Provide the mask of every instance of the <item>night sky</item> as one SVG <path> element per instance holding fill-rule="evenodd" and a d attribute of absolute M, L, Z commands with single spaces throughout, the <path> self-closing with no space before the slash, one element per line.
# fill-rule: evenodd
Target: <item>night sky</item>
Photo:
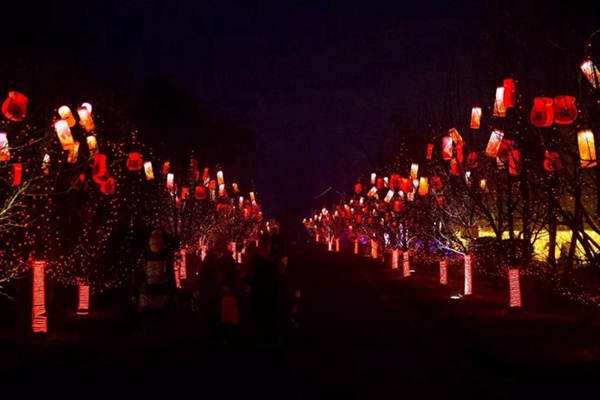
<path fill-rule="evenodd" d="M 309 213 L 310 200 L 331 186 L 341 191 L 349 191 L 355 178 L 371 168 L 359 145 L 364 144 L 369 151 L 373 151 L 372 141 L 390 127 L 392 114 L 397 111 L 425 135 L 429 134 L 426 122 L 432 107 L 441 103 L 450 60 L 468 71 L 484 34 L 484 9 L 479 1 L 403 1 L 373 2 L 280 0 L 276 1 L 204 1 L 107 0 L 100 2 L 78 2 L 62 8 L 52 6 L 52 28 L 44 36 L 58 38 L 63 34 L 78 35 L 91 46 L 81 65 L 133 95 L 152 77 L 168 75 L 190 88 L 205 106 L 251 121 L 259 145 L 264 151 L 255 179 L 266 213 L 280 217 L 286 215 L 299 223 L 303 213 Z M 334 167 L 347 173 L 332 173 Z"/>

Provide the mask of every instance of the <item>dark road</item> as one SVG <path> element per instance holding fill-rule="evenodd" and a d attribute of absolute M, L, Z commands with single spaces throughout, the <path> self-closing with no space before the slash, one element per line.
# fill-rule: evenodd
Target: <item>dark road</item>
<path fill-rule="evenodd" d="M 228 398 L 243 395 L 256 395 L 281 398 L 313 398 L 324 395 L 330 398 L 380 398 L 394 394 L 414 399 L 465 398 L 503 398 L 496 389 L 480 377 L 461 366 L 464 360 L 453 360 L 436 341 L 436 332 L 426 332 L 416 324 L 407 305 L 391 305 L 372 285 L 365 267 L 340 254 L 326 253 L 310 248 L 299 251 L 291 257 L 286 275 L 288 287 L 301 289 L 298 329 L 285 331 L 284 345 L 272 347 L 259 347 L 248 345 L 235 345 L 224 347 L 204 345 L 196 314 L 181 313 L 173 327 L 176 331 L 170 344 L 161 349 L 141 347 L 132 334 L 78 363 L 26 366 L 20 373 L 20 377 L 38 375 L 45 384 L 35 387 L 45 393 L 62 393 L 67 388 L 84 388 L 97 396 L 114 397 L 168 394 L 186 394 L 201 397 L 208 394 L 213 398 Z"/>

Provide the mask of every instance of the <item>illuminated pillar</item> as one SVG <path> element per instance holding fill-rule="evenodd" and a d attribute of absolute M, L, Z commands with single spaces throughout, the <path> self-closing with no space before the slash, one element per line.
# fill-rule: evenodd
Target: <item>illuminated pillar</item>
<path fill-rule="evenodd" d="M 409 251 L 405 251 L 407 252 L 403 252 L 403 277 L 407 277 L 411 275 L 410 266 L 410 255 Z"/>
<path fill-rule="evenodd" d="M 378 255 L 378 242 L 377 242 L 373 240 L 371 242 L 371 256 L 373 259 L 377 259 Z"/>
<path fill-rule="evenodd" d="M 510 308 L 520 308 L 522 304 L 521 300 L 520 281 L 520 270 L 515 268 L 516 269 L 509 269 L 509 277 L 510 299 Z"/>
<path fill-rule="evenodd" d="M 336 252 L 339 252 L 340 250 L 340 240 L 341 239 L 337 238 L 335 240 L 335 246 Z"/>
<path fill-rule="evenodd" d="M 187 278 L 186 259 L 186 251 L 187 250 L 184 249 L 180 250 L 181 257 L 179 269 L 180 273 L 180 277 L 181 279 L 185 279 Z"/>
<path fill-rule="evenodd" d="M 45 286 L 44 284 L 46 261 L 35 261 L 33 264 L 33 286 L 32 317 L 32 331 L 36 333 L 41 332 L 47 332 L 47 318 L 44 314 L 46 313 L 45 304 Z"/>
<path fill-rule="evenodd" d="M 181 288 L 181 281 L 180 272 L 179 268 L 175 268 L 175 280 L 176 286 L 177 288 Z"/>
<path fill-rule="evenodd" d="M 399 262 L 399 249 L 393 249 L 392 252 L 392 269 L 396 270 L 397 268 L 398 270 Z"/>
<path fill-rule="evenodd" d="M 333 238 L 330 238 L 328 241 L 328 251 L 333 251 Z"/>
<path fill-rule="evenodd" d="M 445 285 L 447 285 L 448 281 L 447 282 L 448 265 L 449 263 L 447 258 L 443 258 L 445 259 L 439 261 L 440 273 L 440 284 Z"/>
<path fill-rule="evenodd" d="M 89 285 L 79 284 L 78 288 L 78 292 L 79 302 L 78 307 L 77 314 L 82 315 L 87 315 L 89 312 L 89 303 L 90 289 Z"/>
<path fill-rule="evenodd" d="M 315 240 L 317 244 L 318 242 L 319 244 L 319 238 L 320 240 L 319 235 L 317 232 Z"/>
<path fill-rule="evenodd" d="M 470 295 L 472 295 L 472 260 L 470 252 L 469 254 L 465 255 L 464 260 L 464 294 L 465 296 Z"/>
<path fill-rule="evenodd" d="M 359 254 L 359 240 L 357 239 L 355 239 L 354 244 L 354 254 Z"/>

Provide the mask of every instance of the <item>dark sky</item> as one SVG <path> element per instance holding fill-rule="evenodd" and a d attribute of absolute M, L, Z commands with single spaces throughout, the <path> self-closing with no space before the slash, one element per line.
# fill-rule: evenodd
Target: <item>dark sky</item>
<path fill-rule="evenodd" d="M 227 112 L 230 116 L 248 118 L 266 155 L 260 163 L 255 180 L 267 211 L 279 216 L 284 213 L 300 219 L 300 212 L 309 212 L 310 199 L 332 185 L 341 190 L 351 190 L 351 184 L 359 174 L 371 168 L 358 144 L 369 143 L 389 126 L 392 113 L 398 110 L 416 125 L 425 128 L 423 114 L 426 101 L 432 104 L 440 101 L 449 54 L 448 49 L 457 39 L 477 41 L 482 11 L 478 1 L 398 1 L 376 2 L 279 0 L 275 1 L 228 0 L 208 1 L 105 0 L 100 2 L 80 2 L 61 8 L 53 2 L 53 29 L 46 34 L 59 37 L 62 28 L 85 38 L 94 50 L 92 56 L 80 61 L 88 68 L 135 94 L 147 80 L 159 75 L 170 75 L 190 88 L 205 106 Z M 334 164 L 344 165 L 348 172 L 343 176 L 333 176 L 330 171 Z"/>

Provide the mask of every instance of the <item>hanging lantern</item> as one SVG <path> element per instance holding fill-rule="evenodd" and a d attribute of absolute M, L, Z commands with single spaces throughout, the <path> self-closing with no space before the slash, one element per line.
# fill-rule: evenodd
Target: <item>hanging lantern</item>
<path fill-rule="evenodd" d="M 109 179 L 109 175 L 107 169 L 107 156 L 103 154 L 97 153 L 94 156 L 94 162 L 92 168 L 92 173 L 93 179 L 96 183 L 101 184 L 105 183 Z"/>
<path fill-rule="evenodd" d="M 54 124 L 55 130 L 62 146 L 63 150 L 69 150 L 73 147 L 74 143 L 73 137 L 71 133 L 70 129 L 66 120 L 57 120 Z"/>
<path fill-rule="evenodd" d="M 184 201 L 185 200 L 189 199 L 190 195 L 190 191 L 189 187 L 184 187 L 182 188 L 181 197 Z"/>
<path fill-rule="evenodd" d="M 11 176 L 11 186 L 17 186 L 21 183 L 22 179 L 22 164 L 20 163 L 16 163 L 12 165 Z"/>
<path fill-rule="evenodd" d="M 453 139 L 449 136 L 444 136 L 442 140 L 442 156 L 444 160 L 448 161 L 452 159 L 453 143 Z"/>
<path fill-rule="evenodd" d="M 417 179 L 418 175 L 418 170 L 419 166 L 417 163 L 413 163 L 411 164 L 410 173 L 410 178 L 413 180 Z"/>
<path fill-rule="evenodd" d="M 241 196 L 239 198 L 239 207 L 242 208 L 244 203 L 244 198 L 245 197 Z"/>
<path fill-rule="evenodd" d="M 578 132 L 578 144 L 580 157 L 581 167 L 585 168 L 592 167 L 596 166 L 597 163 L 596 158 L 595 144 L 593 132 L 590 130 L 582 130 Z"/>
<path fill-rule="evenodd" d="M 394 211 L 397 212 L 401 212 L 403 208 L 403 204 L 401 200 L 395 200 L 393 206 Z"/>
<path fill-rule="evenodd" d="M 195 189 L 195 193 L 194 195 L 197 200 L 202 200 L 206 199 L 207 195 L 207 192 L 205 187 L 203 186 L 197 186 Z"/>
<path fill-rule="evenodd" d="M 250 192 L 249 195 L 251 202 L 254 202 L 255 200 L 255 196 L 254 192 Z"/>
<path fill-rule="evenodd" d="M 494 129 L 491 134 L 485 151 L 485 155 L 489 157 L 496 157 L 502 141 L 504 135 L 503 131 L 498 129 Z"/>
<path fill-rule="evenodd" d="M 473 129 L 480 129 L 481 121 L 482 111 L 481 107 L 473 107 L 472 110 L 471 115 L 470 128 Z"/>
<path fill-rule="evenodd" d="M 444 203 L 444 199 L 443 196 L 437 196 L 437 201 L 439 206 L 442 207 L 443 207 Z"/>
<path fill-rule="evenodd" d="M 401 178 L 401 189 L 404 193 L 408 193 L 412 191 L 413 189 L 412 183 L 410 179 L 408 178 Z"/>
<path fill-rule="evenodd" d="M 583 62 L 580 66 L 584 74 L 590 83 L 594 88 L 598 88 L 600 81 L 600 72 L 593 63 L 592 60 L 588 59 Z"/>
<path fill-rule="evenodd" d="M 401 178 L 399 174 L 392 174 L 390 180 L 390 187 L 392 190 L 396 190 L 400 188 L 401 184 Z"/>
<path fill-rule="evenodd" d="M 521 167 L 521 163 L 520 152 L 517 148 L 512 147 L 509 152 L 508 163 L 509 170 L 509 174 L 513 175 L 517 175 L 520 173 Z"/>
<path fill-rule="evenodd" d="M 10 150 L 8 141 L 6 133 L 0 133 L 0 162 L 5 161 L 9 161 L 11 157 L 10 154 Z"/>
<path fill-rule="evenodd" d="M 222 171 L 218 171 L 217 174 L 217 182 L 219 186 L 224 184 L 223 172 Z"/>
<path fill-rule="evenodd" d="M 220 184 L 219 187 L 219 196 L 221 197 L 225 197 L 226 195 L 225 189 L 225 185 L 224 184 Z"/>
<path fill-rule="evenodd" d="M 467 186 L 470 187 L 471 185 L 471 171 L 466 171 L 465 174 L 465 181 Z"/>
<path fill-rule="evenodd" d="M 66 121 L 69 128 L 71 128 L 76 125 L 76 121 L 69 107 L 65 105 L 64 105 L 60 107 L 59 106 L 58 112 L 62 120 Z"/>
<path fill-rule="evenodd" d="M 428 178 L 426 177 L 422 177 L 420 178 L 418 194 L 422 196 L 424 196 L 428 194 L 428 189 L 429 191 L 428 184 Z"/>
<path fill-rule="evenodd" d="M 430 142 L 427 146 L 427 150 L 426 159 L 429 160 L 433 157 L 432 156 L 434 145 L 431 143 Z"/>
<path fill-rule="evenodd" d="M 451 174 L 455 176 L 460 176 L 461 174 L 460 169 L 460 165 L 456 158 L 453 158 L 450 163 L 451 170 Z"/>
<path fill-rule="evenodd" d="M 455 147 L 456 151 L 456 157 L 458 161 L 462 163 L 464 159 L 463 152 L 463 143 L 457 143 Z"/>
<path fill-rule="evenodd" d="M 561 170 L 562 168 L 562 163 L 558 152 L 554 152 L 546 151 L 545 154 L 545 159 L 543 163 L 544 169 L 549 172 L 557 172 Z"/>
<path fill-rule="evenodd" d="M 170 168 L 170 163 L 171 162 L 167 161 L 165 163 L 164 161 L 162 172 L 164 175 L 168 174 L 168 172 Z"/>
<path fill-rule="evenodd" d="M 95 154 L 96 154 L 98 150 L 96 137 L 93 135 L 91 135 L 86 137 L 86 142 L 87 142 L 90 155 L 90 158 L 93 158 Z"/>
<path fill-rule="evenodd" d="M 238 184 L 235 181 L 232 185 L 233 191 L 236 194 L 240 193 L 239 192 Z"/>
<path fill-rule="evenodd" d="M 49 154 L 45 154 L 42 161 L 42 169 L 45 175 L 49 173 L 50 160 L 50 156 Z"/>
<path fill-rule="evenodd" d="M 386 203 L 390 203 L 394 195 L 394 191 L 390 189 L 387 193 L 384 199 L 385 204 Z"/>
<path fill-rule="evenodd" d="M 434 176 L 432 177 L 431 178 L 431 189 L 435 191 L 439 191 L 442 187 L 442 182 L 440 177 L 438 176 Z"/>
<path fill-rule="evenodd" d="M 137 152 L 130 152 L 127 160 L 126 165 L 129 170 L 134 171 L 141 170 L 143 167 L 142 154 Z"/>
<path fill-rule="evenodd" d="M 474 169 L 478 167 L 477 154 L 476 152 L 470 152 L 467 159 L 467 164 L 469 168 L 470 169 Z"/>
<path fill-rule="evenodd" d="M 92 111 L 92 105 L 89 103 L 86 102 L 82 103 L 81 107 L 85 108 L 91 115 Z"/>
<path fill-rule="evenodd" d="M 209 190 L 213 191 L 217 189 L 217 182 L 214 180 L 210 180 L 209 185 Z"/>
<path fill-rule="evenodd" d="M 95 129 L 95 125 L 93 119 L 91 115 L 91 104 L 88 108 L 83 106 L 78 108 L 77 111 L 78 114 L 80 119 L 80 123 L 86 131 L 86 132 L 90 132 L 94 130 Z"/>
<path fill-rule="evenodd" d="M 115 180 L 113 177 L 109 177 L 106 181 L 106 182 L 101 183 L 100 187 L 103 194 L 110 195 L 114 194 L 116 189 Z"/>
<path fill-rule="evenodd" d="M 504 102 L 504 87 L 497 87 L 496 92 L 495 103 L 494 101 L 493 115 L 497 117 L 505 117 L 506 115 L 506 108 Z"/>
<path fill-rule="evenodd" d="M 383 180 L 383 187 L 385 188 L 389 188 L 389 177 L 384 177 Z"/>
<path fill-rule="evenodd" d="M 506 164 L 505 160 L 500 159 L 502 158 L 497 157 L 496 159 L 497 163 L 497 169 L 500 170 L 504 170 L 506 168 Z"/>
<path fill-rule="evenodd" d="M 368 196 L 369 198 L 374 196 L 377 192 L 377 191 L 376 187 L 372 187 L 367 194 L 367 198 Z"/>
<path fill-rule="evenodd" d="M 501 159 L 504 162 L 508 162 L 510 151 L 514 146 L 514 141 L 512 140 L 507 139 L 503 139 L 497 153 L 497 157 Z"/>
<path fill-rule="evenodd" d="M 205 185 L 208 185 L 210 179 L 209 174 L 209 168 L 207 167 L 205 167 L 203 171 L 203 176 L 202 178 Z"/>
<path fill-rule="evenodd" d="M 147 161 L 143 163 L 145 175 L 147 180 L 153 180 L 154 178 L 154 176 L 152 164 L 150 161 Z"/>
<path fill-rule="evenodd" d="M 455 128 L 451 128 L 450 130 L 449 128 L 448 134 L 454 143 L 458 145 L 463 143 L 463 138 Z"/>
<path fill-rule="evenodd" d="M 514 108 L 516 103 L 516 92 L 514 79 L 504 79 L 503 84 L 503 103 L 506 108 Z"/>
<path fill-rule="evenodd" d="M 354 187 L 354 190 L 355 194 L 358 194 L 362 192 L 362 187 L 361 183 L 356 183 Z"/>
<path fill-rule="evenodd" d="M 384 183 L 382 178 L 377 178 L 376 182 L 376 186 L 378 190 L 382 189 L 384 185 Z"/>
<path fill-rule="evenodd" d="M 545 97 L 535 97 L 534 100 L 534 104 L 531 111 L 530 118 L 532 125 L 539 127 L 546 127 L 551 126 L 554 120 L 554 116 L 553 99 Z"/>
<path fill-rule="evenodd" d="M 166 187 L 168 192 L 172 194 L 173 192 L 174 194 L 174 174 L 170 173 L 167 174 L 167 178 Z"/>
<path fill-rule="evenodd" d="M 67 161 L 69 163 L 73 164 L 77 162 L 79 151 L 80 144 L 79 141 L 74 141 L 73 146 L 68 152 Z"/>
<path fill-rule="evenodd" d="M 571 96 L 556 96 L 554 100 L 554 122 L 557 124 L 571 124 L 577 117 L 578 112 L 575 103 L 575 97 Z"/>
<path fill-rule="evenodd" d="M 373 185 L 375 185 L 376 181 L 376 175 L 377 174 L 373 173 L 372 172 L 371 177 L 370 183 Z"/>
<path fill-rule="evenodd" d="M 11 121 L 18 122 L 23 121 L 26 115 L 27 109 L 28 98 L 24 95 L 18 92 L 14 91 L 10 91 L 7 98 L 4 102 L 2 106 L 2 112 L 6 118 Z"/>

